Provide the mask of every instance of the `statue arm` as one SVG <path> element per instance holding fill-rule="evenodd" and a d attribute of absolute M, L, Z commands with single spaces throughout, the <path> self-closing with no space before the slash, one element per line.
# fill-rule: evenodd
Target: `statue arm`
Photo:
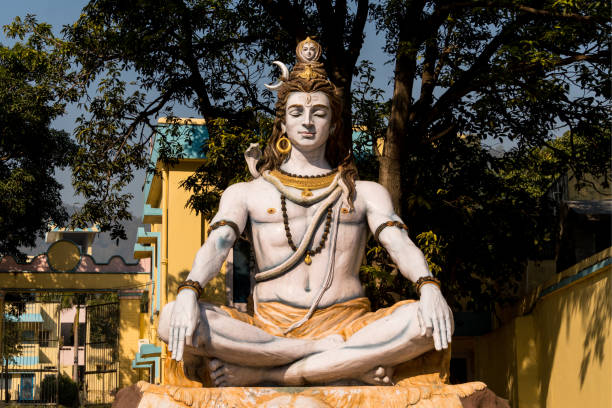
<path fill-rule="evenodd" d="M 379 241 L 386 249 L 402 275 L 413 282 L 417 281 L 420 277 L 431 276 L 426 260 L 422 252 L 412 241 L 405 230 L 397 227 L 386 227 L 379 234 Z M 452 313 L 441 293 L 440 289 L 435 284 L 424 284 L 420 292 L 420 300 L 419 317 L 423 329 L 433 330 L 434 345 L 436 349 L 447 348 L 451 340 L 453 328 Z M 394 211 L 388 191 L 381 185 L 371 182 L 359 182 L 358 195 L 365 198 L 367 221 L 373 234 L 382 223 L 389 221 L 401 221 L 400 217 Z"/>
<path fill-rule="evenodd" d="M 197 281 L 203 286 L 207 283 L 219 273 L 221 267 L 234 243 L 238 237 L 232 226 L 227 225 L 218 227 L 211 231 L 206 241 L 198 251 L 195 256 L 191 271 L 186 278 Z M 219 206 L 219 210 L 210 223 L 212 225 L 219 221 L 230 221 L 234 223 L 238 226 L 239 231 L 243 231 L 247 222 L 248 214 L 244 198 L 246 194 L 247 183 L 238 183 L 227 188 L 222 195 Z"/>
<path fill-rule="evenodd" d="M 218 274 L 223 263 L 238 236 L 232 227 L 228 225 L 224 225 L 212 230 L 205 242 L 196 254 L 191 270 L 186 279 L 199 282 L 202 287 Z M 170 320 L 168 348 L 172 353 L 172 358 L 179 362 L 182 358 L 185 343 L 192 345 L 192 337 L 201 316 L 197 297 L 194 290 L 182 290 L 177 295 Z M 222 195 L 218 211 L 210 225 L 222 220 L 234 222 L 238 227 L 239 231 L 243 230 L 246 224 L 248 216 L 246 203 L 243 197 L 247 196 L 245 189 L 249 188 L 245 182 L 229 186 Z"/>

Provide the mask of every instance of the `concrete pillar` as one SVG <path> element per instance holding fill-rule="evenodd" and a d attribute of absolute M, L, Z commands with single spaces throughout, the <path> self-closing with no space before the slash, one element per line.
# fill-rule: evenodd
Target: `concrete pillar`
<path fill-rule="evenodd" d="M 140 303 L 143 291 L 141 290 L 123 290 L 119 292 L 119 387 L 122 388 L 138 382 L 138 372 L 131 367 L 132 361 L 135 357 L 139 349 L 138 343 L 140 331 Z"/>

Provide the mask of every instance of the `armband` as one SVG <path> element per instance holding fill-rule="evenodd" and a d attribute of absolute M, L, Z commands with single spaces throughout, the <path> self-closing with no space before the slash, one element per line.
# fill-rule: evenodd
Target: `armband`
<path fill-rule="evenodd" d="M 375 231 L 374 236 L 377 241 L 379 241 L 379 235 L 384 228 L 394 226 L 402 229 L 408 232 L 408 228 L 404 223 L 397 221 L 387 221 L 378 226 L 378 227 Z"/>
<path fill-rule="evenodd" d="M 436 278 L 432 276 L 426 276 L 419 278 L 415 283 L 416 289 L 420 296 L 420 291 L 422 287 L 426 284 L 435 284 L 439 289 L 441 286 L 441 281 Z"/>
<path fill-rule="evenodd" d="M 197 298 L 200 298 L 201 295 L 203 290 L 199 282 L 192 280 L 185 280 L 185 281 L 181 283 L 178 287 L 177 294 L 181 292 L 182 290 L 187 289 L 193 290 L 197 295 Z"/>
<path fill-rule="evenodd" d="M 230 226 L 234 231 L 236 236 L 236 240 L 241 236 L 239 228 L 237 224 L 231 221 L 223 220 L 221 220 L 214 223 L 209 227 L 208 232 L 209 235 L 214 230 L 222 226 Z"/>

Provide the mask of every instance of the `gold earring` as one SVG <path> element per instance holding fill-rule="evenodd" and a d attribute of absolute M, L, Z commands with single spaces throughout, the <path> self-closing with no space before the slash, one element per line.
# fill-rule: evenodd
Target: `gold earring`
<path fill-rule="evenodd" d="M 291 150 L 292 146 L 290 140 L 285 136 L 281 136 L 276 143 L 276 148 L 279 153 L 284 154 L 288 154 Z"/>

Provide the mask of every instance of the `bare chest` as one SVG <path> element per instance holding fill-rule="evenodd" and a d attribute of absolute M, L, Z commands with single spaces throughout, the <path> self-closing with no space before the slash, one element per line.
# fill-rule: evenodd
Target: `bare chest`
<path fill-rule="evenodd" d="M 313 221 L 316 215 L 321 212 L 321 202 L 308 205 L 295 204 L 290 198 L 282 196 L 280 192 L 273 186 L 261 183 L 259 194 L 254 194 L 249 197 L 248 204 L 248 211 L 250 222 L 255 226 L 265 227 L 266 224 L 285 224 L 288 222 L 300 224 L 308 224 Z M 365 220 L 365 210 L 357 206 L 352 210 L 345 204 L 339 207 L 336 203 L 329 208 L 335 207 L 340 213 L 340 223 L 363 223 Z M 299 196 L 300 190 L 294 189 L 289 189 Z M 326 210 L 322 212 L 326 215 Z M 321 218 L 325 219 L 325 215 Z"/>

